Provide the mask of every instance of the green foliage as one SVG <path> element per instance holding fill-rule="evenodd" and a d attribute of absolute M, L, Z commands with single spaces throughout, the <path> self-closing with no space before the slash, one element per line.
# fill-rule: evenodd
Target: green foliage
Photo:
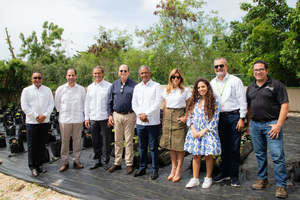
<path fill-rule="evenodd" d="M 278 79 L 290 86 L 293 86 L 299 84 L 297 78 L 297 71 L 299 71 L 299 28 L 299 10 L 299 1 L 297 4 L 297 8 L 295 9 L 288 7 L 285 0 L 253 0 L 253 4 L 244 3 L 241 5 L 241 9 L 247 11 L 247 13 L 241 22 L 231 22 L 230 27 L 232 31 L 231 35 L 225 38 L 225 41 L 229 49 L 238 54 L 240 58 L 240 62 L 238 68 L 243 72 L 248 72 L 248 76 L 252 77 L 252 66 L 255 61 L 259 59 L 266 61 L 270 66 L 269 70 L 274 78 Z"/>
<path fill-rule="evenodd" d="M 89 85 L 92 81 L 92 68 L 98 65 L 102 66 L 105 70 L 105 79 L 112 82 L 118 78 L 117 73 L 116 74 L 118 67 L 122 64 L 123 56 L 131 49 L 132 41 L 132 36 L 123 31 L 105 29 L 104 27 L 100 27 L 98 34 L 95 39 L 96 39 L 96 43 L 89 47 L 87 51 L 81 52 L 73 59 L 74 68 L 76 68 L 78 73 L 78 82 L 85 86 Z"/>
<path fill-rule="evenodd" d="M 43 25 L 43 29 L 44 29 L 41 35 L 40 42 L 37 35 L 35 31 L 33 31 L 31 35 L 27 38 L 25 38 L 24 34 L 20 32 L 20 38 L 22 42 L 21 48 L 21 52 L 19 56 L 22 58 L 27 58 L 29 62 L 34 63 L 38 62 L 42 64 L 49 64 L 54 62 L 58 59 L 62 57 L 64 57 L 64 50 L 60 50 L 62 40 L 63 28 L 59 28 L 58 26 L 53 23 L 48 24 L 47 20 Z"/>
<path fill-rule="evenodd" d="M 1 104 L 5 105 L 18 100 L 19 96 L 19 95 L 24 87 L 28 85 L 28 81 L 27 76 L 31 73 L 29 73 L 27 64 L 22 61 L 23 60 L 16 59 L 12 59 L 8 62 L 2 61 L 0 61 L 0 90 Z"/>
<path fill-rule="evenodd" d="M 151 66 L 154 66 L 154 74 L 158 81 L 165 84 L 169 73 L 172 68 L 180 68 L 186 77 L 187 83 L 192 84 L 199 75 L 204 77 L 213 72 L 212 67 L 212 63 L 215 53 L 209 46 L 211 42 L 211 38 L 222 38 L 226 28 L 226 23 L 216 16 L 205 16 L 202 7 L 205 3 L 201 0 L 186 0 L 182 1 L 178 0 L 161 0 L 157 6 L 157 10 L 153 13 L 159 16 L 160 20 L 159 23 L 155 24 L 147 30 L 137 30 L 137 35 L 141 37 L 145 40 L 145 47 L 150 49 L 154 52 L 155 59 Z"/>

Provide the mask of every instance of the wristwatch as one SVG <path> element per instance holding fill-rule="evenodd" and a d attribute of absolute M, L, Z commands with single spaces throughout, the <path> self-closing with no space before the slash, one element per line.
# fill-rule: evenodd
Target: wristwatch
<path fill-rule="evenodd" d="M 242 119 L 244 121 L 245 121 L 245 117 L 241 118 L 239 119 Z"/>

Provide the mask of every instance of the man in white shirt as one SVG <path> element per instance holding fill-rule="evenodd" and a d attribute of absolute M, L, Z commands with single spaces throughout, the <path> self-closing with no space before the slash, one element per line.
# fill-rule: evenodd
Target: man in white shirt
<path fill-rule="evenodd" d="M 132 108 L 135 113 L 137 117 L 136 127 L 139 140 L 140 158 L 140 166 L 137 172 L 135 173 L 135 177 L 145 175 L 147 166 L 147 159 L 148 143 L 150 147 L 150 152 L 152 160 L 152 170 L 151 179 L 153 180 L 158 178 L 158 139 L 159 135 L 160 113 L 160 107 L 162 99 L 161 94 L 161 88 L 160 84 L 151 80 L 151 73 L 149 67 L 145 66 L 141 66 L 139 70 L 139 74 L 142 81 L 134 87 L 132 102 Z"/>
<path fill-rule="evenodd" d="M 90 167 L 91 170 L 103 166 L 101 159 L 103 155 L 105 167 L 107 168 L 107 165 L 110 159 L 109 150 L 109 139 L 108 118 L 107 105 L 108 95 L 111 84 L 103 79 L 104 73 L 104 69 L 99 66 L 95 66 L 93 72 L 94 82 L 88 86 L 87 91 L 85 102 L 85 125 L 87 128 L 91 128 L 92 138 L 92 142 L 94 153 L 94 158 L 96 161 L 92 167 Z"/>
<path fill-rule="evenodd" d="M 38 176 L 40 172 L 45 174 L 46 170 L 42 168 L 42 164 L 45 150 L 45 144 L 48 132 L 50 115 L 52 113 L 54 106 L 54 102 L 52 93 L 51 89 L 47 87 L 42 85 L 42 74 L 39 72 L 34 72 L 31 77 L 32 85 L 27 87 L 23 89 L 21 96 L 21 107 L 26 115 L 27 142 L 28 150 L 28 164 L 33 176 Z"/>
<path fill-rule="evenodd" d="M 55 106 L 59 113 L 59 122 L 62 140 L 61 151 L 62 165 L 59 171 L 62 172 L 69 168 L 69 160 L 68 162 L 70 137 L 72 136 L 73 142 L 74 168 L 80 169 L 84 167 L 83 166 L 80 161 L 81 142 L 81 138 L 82 124 L 84 120 L 84 104 L 86 93 L 85 88 L 75 82 L 77 77 L 75 69 L 67 69 L 66 75 L 67 83 L 58 87 L 55 93 Z"/>
<path fill-rule="evenodd" d="M 221 145 L 222 154 L 221 155 L 222 160 L 221 167 L 221 172 L 214 180 L 218 182 L 231 179 L 231 187 L 240 187 L 239 175 L 240 155 L 240 150 L 241 132 L 244 127 L 244 123 L 245 117 L 247 113 L 247 105 L 245 91 L 242 81 L 237 77 L 228 73 L 228 64 L 226 58 L 218 58 L 214 60 L 214 66 L 216 77 L 211 81 L 211 85 L 213 89 L 215 95 L 220 104 L 220 116 L 218 128 Z"/>

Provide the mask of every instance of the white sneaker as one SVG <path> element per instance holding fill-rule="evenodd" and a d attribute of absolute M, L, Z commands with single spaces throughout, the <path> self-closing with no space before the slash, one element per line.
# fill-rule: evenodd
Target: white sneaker
<path fill-rule="evenodd" d="M 190 188 L 200 185 L 199 179 L 197 178 L 191 178 L 189 182 L 187 183 L 185 187 L 188 188 Z"/>
<path fill-rule="evenodd" d="M 204 181 L 202 185 L 202 188 L 206 189 L 210 187 L 212 184 L 212 178 L 208 178 L 206 177 L 205 176 Z"/>

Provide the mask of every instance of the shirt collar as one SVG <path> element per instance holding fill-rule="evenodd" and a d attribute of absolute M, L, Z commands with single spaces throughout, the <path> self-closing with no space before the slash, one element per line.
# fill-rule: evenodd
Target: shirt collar
<path fill-rule="evenodd" d="M 146 86 L 150 86 L 152 83 L 153 82 L 151 78 L 146 84 L 142 81 L 142 83 L 141 81 L 142 85 Z"/>
<path fill-rule="evenodd" d="M 227 72 L 224 78 L 222 79 L 224 80 L 219 80 L 217 76 L 216 78 L 216 82 L 217 81 L 223 82 L 229 78 L 230 74 Z"/>
<path fill-rule="evenodd" d="M 260 88 L 265 87 L 267 85 L 271 84 L 272 83 L 272 79 L 269 75 L 267 80 Z M 254 81 L 256 89 L 257 87 L 258 89 L 259 87 L 256 82 L 256 81 Z"/>
<path fill-rule="evenodd" d="M 77 87 L 77 83 L 74 84 L 74 87 L 70 87 L 68 83 L 66 83 L 66 87 L 71 88 L 76 88 Z"/>
<path fill-rule="evenodd" d="M 129 81 L 129 79 L 128 77 L 124 85 L 128 85 Z M 122 83 L 121 79 L 119 79 L 120 85 L 122 85 Z"/>
<path fill-rule="evenodd" d="M 94 80 L 93 84 L 96 86 L 100 86 L 104 83 L 104 79 L 103 79 L 98 83 L 97 84 Z"/>
<path fill-rule="evenodd" d="M 33 84 L 32 83 L 33 88 L 37 90 L 41 89 L 42 85 L 38 88 Z"/>

